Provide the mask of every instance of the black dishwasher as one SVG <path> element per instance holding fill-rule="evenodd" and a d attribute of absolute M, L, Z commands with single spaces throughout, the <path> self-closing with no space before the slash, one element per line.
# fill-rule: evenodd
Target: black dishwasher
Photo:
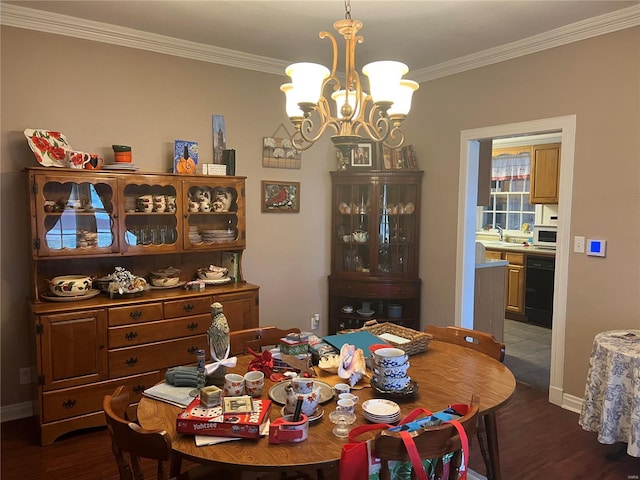
<path fill-rule="evenodd" d="M 526 274 L 525 312 L 528 322 L 545 327 L 551 328 L 552 324 L 554 285 L 555 257 L 549 256 L 545 256 L 527 255 Z"/>

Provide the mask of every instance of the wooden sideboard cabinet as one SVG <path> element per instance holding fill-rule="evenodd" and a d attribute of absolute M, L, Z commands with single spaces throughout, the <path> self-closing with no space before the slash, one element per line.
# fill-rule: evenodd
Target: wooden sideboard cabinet
<path fill-rule="evenodd" d="M 362 327 L 363 323 L 371 318 L 381 322 L 387 321 L 415 329 L 420 329 L 420 280 L 418 276 L 420 199 L 422 171 L 411 170 L 367 171 L 352 171 L 331 171 L 332 185 L 331 274 L 329 278 L 329 334 L 340 330 Z M 364 302 L 368 302 L 374 313 L 372 318 L 359 313 Z M 346 312 L 342 309 L 346 305 L 353 306 L 353 312 Z"/>
<path fill-rule="evenodd" d="M 44 446 L 63 434 L 78 429 L 104 425 L 102 399 L 119 385 L 127 385 L 134 393 L 133 402 L 137 401 L 144 390 L 163 379 L 166 369 L 173 366 L 195 364 L 195 350 L 207 347 L 207 330 L 211 323 L 210 305 L 214 302 L 222 303 L 231 331 L 259 326 L 259 287 L 244 281 L 240 262 L 246 241 L 244 202 L 244 177 L 190 176 L 166 174 L 148 174 L 42 168 L 30 168 L 28 172 L 32 244 L 32 296 L 30 306 L 36 342 L 40 439 Z M 147 279 L 150 272 L 171 266 L 181 269 L 180 281 L 194 280 L 198 268 L 221 264 L 229 254 L 238 262 L 235 281 L 198 290 L 154 288 L 137 295 L 112 297 L 104 293 L 88 298 L 50 298 L 48 280 L 59 275 L 80 274 L 98 278 L 113 272 L 117 265 Z M 194 199 L 204 192 L 225 192 L 230 200 L 223 209 L 216 211 L 196 211 Z M 161 211 L 145 211 L 138 201 L 147 194 L 175 202 L 175 207 Z"/>

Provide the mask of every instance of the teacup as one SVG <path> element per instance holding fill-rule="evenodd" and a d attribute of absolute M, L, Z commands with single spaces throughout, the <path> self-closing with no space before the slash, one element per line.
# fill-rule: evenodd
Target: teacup
<path fill-rule="evenodd" d="M 355 413 L 355 404 L 353 400 L 347 399 L 341 399 L 337 401 L 337 406 L 336 410 L 340 412 L 349 413 Z"/>
<path fill-rule="evenodd" d="M 200 210 L 200 203 L 198 202 L 190 201 L 189 204 L 189 212 L 193 212 L 192 213 L 201 211 Z"/>
<path fill-rule="evenodd" d="M 285 411 L 288 413 L 294 413 L 297 402 L 297 400 L 302 400 L 301 413 L 311 417 L 315 412 L 319 403 L 319 396 L 317 392 L 313 391 L 309 393 L 294 393 L 286 396 Z"/>
<path fill-rule="evenodd" d="M 224 389 L 225 396 L 240 396 L 244 394 L 245 385 L 243 376 L 238 374 L 225 374 Z"/>
<path fill-rule="evenodd" d="M 334 386 L 334 389 L 338 395 L 344 393 L 350 393 L 350 385 L 343 383 L 339 383 Z"/>
<path fill-rule="evenodd" d="M 138 198 L 139 201 L 147 203 L 151 203 L 153 200 L 153 196 L 149 194 L 147 195 L 143 195 L 139 197 Z"/>
<path fill-rule="evenodd" d="M 291 382 L 294 393 L 307 394 L 313 391 L 315 385 L 313 380 L 311 379 L 300 377 L 295 377 Z"/>
<path fill-rule="evenodd" d="M 156 212 L 164 212 L 166 209 L 166 203 L 162 202 L 154 202 L 153 206 L 153 210 Z"/>
<path fill-rule="evenodd" d="M 338 399 L 341 400 L 351 400 L 354 404 L 354 405 L 358 403 L 359 399 L 359 397 L 351 393 L 342 393 L 338 395 Z"/>
<path fill-rule="evenodd" d="M 263 390 L 265 381 L 264 377 L 264 373 L 260 371 L 249 371 L 244 376 L 245 386 L 245 390 L 246 394 L 256 397 L 261 395 Z"/>
<path fill-rule="evenodd" d="M 199 207 L 201 212 L 210 212 L 212 208 L 212 206 L 210 202 L 206 201 L 202 201 L 201 203 L 200 201 Z"/>
<path fill-rule="evenodd" d="M 90 154 L 82 152 L 69 151 L 68 154 L 69 165 L 71 168 L 82 169 L 84 168 L 86 163 L 90 162 Z"/>
<path fill-rule="evenodd" d="M 153 211 L 154 206 L 153 205 L 151 202 L 139 202 L 139 209 L 140 211 L 148 213 Z"/>
<path fill-rule="evenodd" d="M 167 200 L 168 199 L 164 196 L 166 195 L 153 195 L 152 200 L 157 203 L 166 202 Z"/>
<path fill-rule="evenodd" d="M 90 157 L 89 161 L 85 163 L 84 168 L 90 170 L 97 170 L 102 168 L 104 161 L 103 159 L 99 157 L 95 154 L 91 154 Z"/>

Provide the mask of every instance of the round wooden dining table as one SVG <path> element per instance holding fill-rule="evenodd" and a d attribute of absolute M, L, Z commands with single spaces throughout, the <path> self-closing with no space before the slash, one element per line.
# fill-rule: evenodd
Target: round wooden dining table
<path fill-rule="evenodd" d="M 331 478 L 337 478 L 338 466 L 342 447 L 348 440 L 335 437 L 332 432 L 334 426 L 329 419 L 329 413 L 335 409 L 336 402 L 332 399 L 321 405 L 324 415 L 309 426 L 308 439 L 300 443 L 270 444 L 267 436 L 256 440 L 246 439 L 199 447 L 195 445 L 194 437 L 176 433 L 176 417 L 184 409 L 143 396 L 138 406 L 138 420 L 144 428 L 166 430 L 171 436 L 173 450 L 182 457 L 201 464 L 209 464 L 234 470 L 249 471 L 274 472 L 321 469 Z M 418 387 L 417 393 L 400 399 L 391 398 L 400 405 L 402 418 L 415 408 L 421 407 L 436 412 L 456 403 L 470 403 L 472 395 L 478 395 L 480 403 L 480 415 L 497 410 L 508 401 L 515 391 L 516 381 L 510 370 L 501 363 L 486 355 L 465 347 L 431 340 L 426 351 L 410 356 L 409 374 Z M 367 423 L 362 414 L 361 404 L 368 399 L 385 397 L 370 388 L 368 379 L 364 378 L 355 387 L 353 391 L 360 399 L 356 407 L 357 418 L 354 426 Z M 498 468 L 494 470 L 494 478 L 499 478 L 499 458 L 497 448 L 497 431 L 487 425 L 487 434 L 492 464 Z M 327 374 L 316 367 L 319 380 L 331 385 L 345 382 L 336 375 Z M 238 363 L 230 372 L 245 373 L 252 356 L 238 357 Z M 281 406 L 274 402 L 270 414 L 271 421 L 281 416 Z M 268 392 L 273 383 L 267 380 L 262 398 L 268 398 Z"/>

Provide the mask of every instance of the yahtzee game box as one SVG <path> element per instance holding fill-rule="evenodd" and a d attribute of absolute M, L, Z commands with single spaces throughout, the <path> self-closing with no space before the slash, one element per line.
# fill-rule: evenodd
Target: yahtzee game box
<path fill-rule="evenodd" d="M 252 400 L 253 411 L 248 413 L 223 412 L 223 406 L 209 407 L 200 404 L 200 400 L 197 396 L 177 418 L 176 429 L 178 433 L 186 434 L 228 437 L 250 438 L 259 439 L 262 425 L 269 421 L 269 416 L 272 400 L 262 399 Z"/>

